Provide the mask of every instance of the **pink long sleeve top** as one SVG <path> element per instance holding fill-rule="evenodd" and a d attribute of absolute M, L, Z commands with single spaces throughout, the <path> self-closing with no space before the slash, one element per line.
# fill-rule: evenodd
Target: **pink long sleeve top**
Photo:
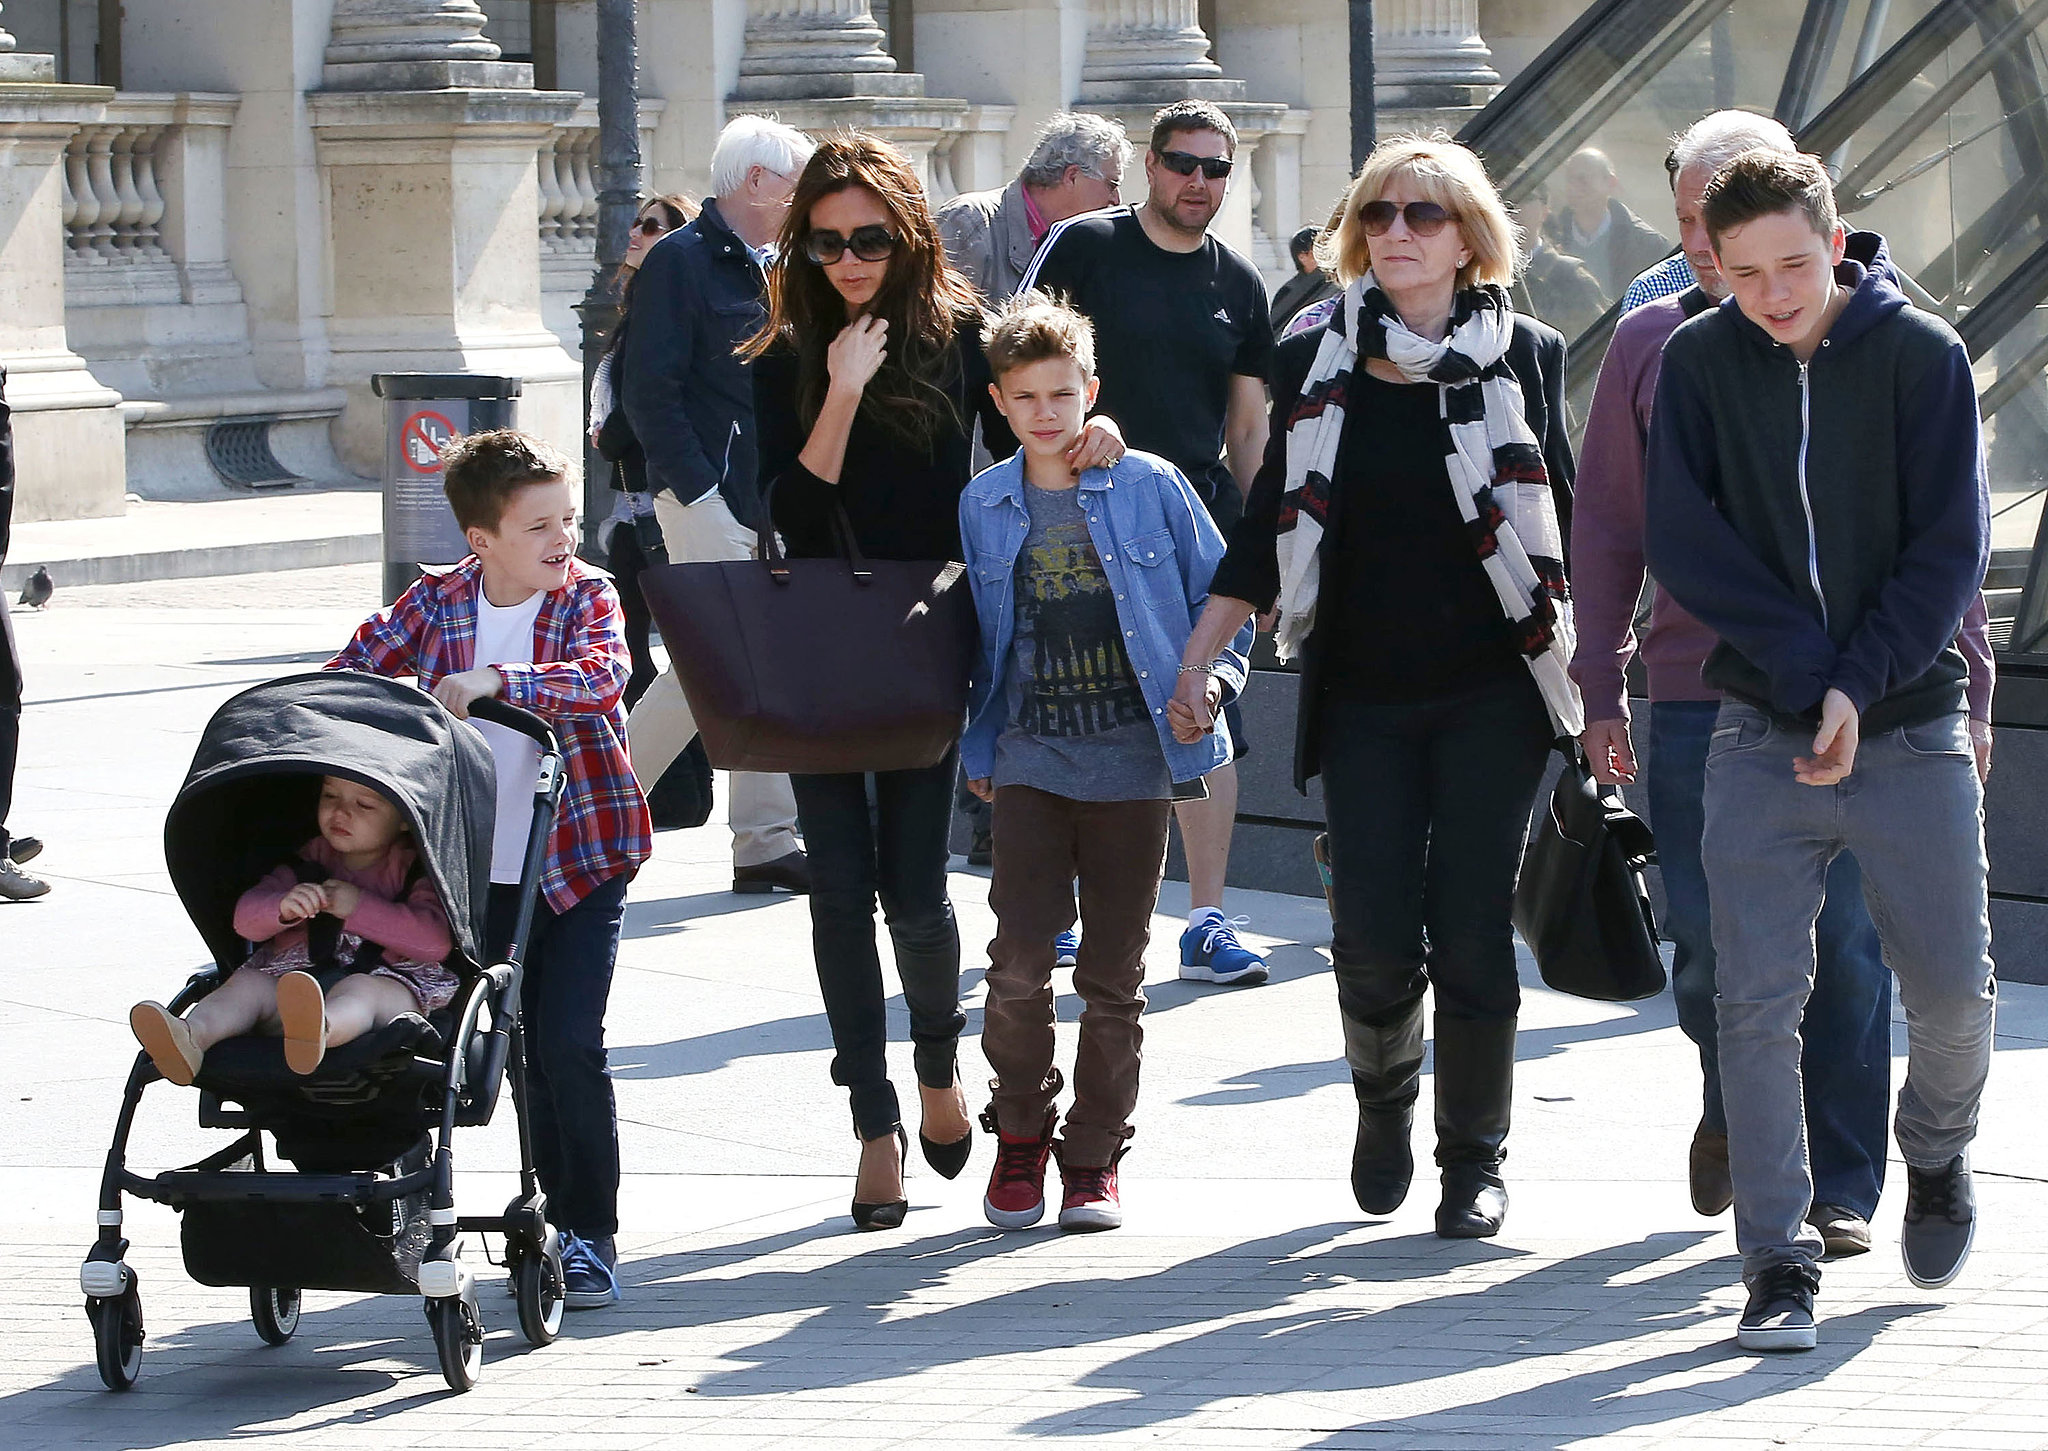
<path fill-rule="evenodd" d="M 1648 626 L 1639 641 L 1634 623 L 1646 576 L 1643 541 L 1645 455 L 1664 344 L 1680 324 L 1702 309 L 1697 290 L 1649 303 L 1627 314 L 1618 324 L 1597 381 L 1579 461 L 1571 523 L 1571 579 L 1578 644 L 1569 670 L 1581 691 L 1588 723 L 1629 719 L 1625 671 L 1640 648 L 1652 701 L 1716 701 L 1721 696 L 1701 681 L 1701 669 L 1717 638 L 1653 584 Z M 1968 708 L 1973 719 L 1989 722 L 1995 675 L 1982 593 L 1961 623 L 1957 644 L 1969 665 Z"/>
<path fill-rule="evenodd" d="M 357 907 L 343 922 L 344 931 L 380 946 L 391 959 L 438 964 L 452 952 L 452 933 L 431 881 L 424 873 L 408 892 L 404 883 L 415 859 L 415 850 L 403 842 L 395 843 L 378 862 L 362 869 L 349 869 L 325 839 L 317 837 L 299 849 L 299 855 L 333 878 L 352 883 L 362 891 Z M 304 942 L 308 923 L 283 924 L 277 913 L 283 899 L 299 881 L 289 865 L 279 867 L 238 898 L 234 916 L 236 933 L 250 941 L 271 943 L 280 951 Z"/>

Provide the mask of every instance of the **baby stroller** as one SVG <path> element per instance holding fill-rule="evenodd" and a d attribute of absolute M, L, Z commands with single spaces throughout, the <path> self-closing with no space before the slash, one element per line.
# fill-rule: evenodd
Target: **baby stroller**
<path fill-rule="evenodd" d="M 277 680 L 234 696 L 211 719 L 165 824 L 167 863 L 176 889 L 215 959 L 169 1005 L 178 1014 L 222 984 L 251 951 L 231 926 L 237 896 L 312 835 L 322 775 L 341 775 L 377 789 L 398 806 L 449 919 L 460 988 L 452 1004 L 425 1022 L 410 1015 L 333 1049 L 309 1077 L 289 1071 L 279 1037 L 232 1038 L 209 1049 L 197 1078 L 201 1127 L 241 1130 L 233 1142 L 189 1167 L 143 1176 L 126 1167 L 128 1135 L 144 1089 L 161 1077 L 146 1053 L 130 1073 L 99 1195 L 98 1238 L 80 1271 L 102 1379 L 114 1391 L 131 1387 L 139 1370 L 143 1328 L 137 1273 L 123 1261 L 122 1194 L 137 1195 L 180 1210 L 184 1266 L 200 1284 L 247 1287 L 257 1335 L 279 1346 L 295 1332 L 303 1289 L 422 1295 L 443 1373 L 452 1389 L 469 1390 L 481 1371 L 483 1333 L 474 1271 L 457 1256 L 463 1231 L 503 1234 L 522 1333 L 537 1346 L 557 1337 L 565 1299 L 558 1238 L 536 1178 L 524 1102 L 520 967 L 563 780 L 557 737 L 540 717 L 496 700 L 477 700 L 471 714 L 528 735 L 541 749 L 514 932 L 503 962 L 483 960 L 496 794 L 493 756 L 484 739 L 410 684 L 357 673 L 319 672 Z M 452 1191 L 452 1140 L 456 1129 L 488 1123 L 508 1079 L 519 1129 L 520 1192 L 500 1216 L 457 1215 Z M 290 1169 L 266 1157 L 265 1133 Z"/>

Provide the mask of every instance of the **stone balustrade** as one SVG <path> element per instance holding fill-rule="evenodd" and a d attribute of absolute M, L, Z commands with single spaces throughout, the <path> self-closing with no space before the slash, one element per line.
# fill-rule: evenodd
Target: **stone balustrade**
<path fill-rule="evenodd" d="M 118 93 L 98 119 L 82 125 L 68 141 L 60 171 L 67 306 L 212 301 L 205 293 L 234 285 L 225 268 L 225 139 L 240 99 L 232 95 Z"/>
<path fill-rule="evenodd" d="M 597 164 L 598 133 L 592 102 L 585 107 L 592 112 L 588 125 L 580 113 L 571 124 L 558 129 L 538 150 L 537 163 L 540 198 L 539 227 L 543 259 L 562 255 L 593 256 L 599 215 Z"/>

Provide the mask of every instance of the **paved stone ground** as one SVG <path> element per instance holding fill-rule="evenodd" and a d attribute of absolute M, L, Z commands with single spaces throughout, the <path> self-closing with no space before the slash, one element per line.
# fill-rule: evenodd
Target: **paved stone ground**
<path fill-rule="evenodd" d="M 722 831 L 667 834 L 635 888 L 609 1024 L 626 1162 L 623 1305 L 572 1319 L 555 1347 L 527 1350 L 506 1300 L 490 1292 L 484 1381 L 467 1397 L 445 1392 L 417 1300 L 313 1294 L 296 1340 L 274 1351 L 256 1341 L 241 1292 L 195 1286 L 182 1274 L 174 1215 L 149 1205 L 130 1213 L 149 1336 L 140 1384 L 123 1398 L 99 1390 L 75 1274 L 92 1232 L 93 1191 L 130 1053 L 126 1005 L 169 992 L 204 956 L 162 873 L 161 820 L 206 717 L 233 689 L 318 662 L 374 600 L 375 566 L 61 592 L 52 610 L 18 618 L 31 689 L 16 827 L 44 834 L 57 891 L 39 904 L 0 904 L 0 1238 L 15 1268 L 0 1285 L 0 1441 L 9 1448 L 263 1444 L 297 1447 L 984 1446 L 1035 1440 L 1109 1446 L 1400 1448 L 2048 1446 L 2048 1258 L 2029 1231 L 2048 1169 L 2035 1117 L 2048 1085 L 2048 988 L 2009 988 L 1978 1155 L 1986 1224 L 1965 1277 L 1942 1293 L 1911 1288 L 1896 1260 L 1897 1191 L 1881 1207 L 1878 1252 L 1828 1268 L 1819 1351 L 1762 1359 L 1732 1346 L 1738 1272 L 1727 1222 L 1692 1215 L 1681 1178 L 1699 1080 L 1666 1001 L 1616 1009 L 1559 998 L 1528 979 L 1507 1232 L 1494 1243 L 1446 1244 L 1431 1236 L 1428 1185 L 1389 1220 L 1362 1220 L 1344 1188 L 1350 1117 L 1319 901 L 1249 894 L 1233 902 L 1273 950 L 1274 984 L 1236 992 L 1177 983 L 1171 938 L 1186 893 L 1168 884 L 1151 957 L 1145 1093 L 1127 1173 L 1127 1229 L 1093 1237 L 993 1232 L 978 1216 L 988 1149 L 952 1184 L 913 1168 L 910 1222 L 893 1235 L 854 1236 L 845 1213 L 854 1151 L 810 972 L 804 905 L 728 895 Z M 208 1146 L 185 1094 L 159 1086 L 145 1103 L 136 1152 L 151 1167 L 187 1161 Z M 489 1207 L 507 1197 L 512 1146 L 502 1120 L 460 1139 L 462 1202 Z M 983 875 L 955 876 L 978 1033 L 980 947 L 992 932 Z M 986 1072 L 971 1035 L 964 1058 L 970 1083 Z"/>

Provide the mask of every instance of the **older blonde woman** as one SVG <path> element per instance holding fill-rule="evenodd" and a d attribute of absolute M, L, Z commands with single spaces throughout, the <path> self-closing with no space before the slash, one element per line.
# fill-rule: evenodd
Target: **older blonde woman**
<path fill-rule="evenodd" d="M 1394 138 L 1378 146 L 1356 177 L 1327 250 L 1344 292 L 1330 320 L 1277 348 L 1269 449 L 1188 651 L 1176 715 L 1196 728 L 1204 722 L 1198 667 L 1256 610 L 1277 610 L 1279 651 L 1301 659 L 1296 785 L 1321 774 L 1327 816 L 1339 1004 L 1359 1111 L 1351 1183 L 1362 1210 L 1390 1214 L 1405 1198 L 1414 1169 L 1410 1140 L 1423 1048 L 1422 999 L 1434 987 L 1436 1151 L 1444 1188 L 1435 1228 L 1446 1238 L 1497 1234 L 1508 1204 L 1500 1169 L 1509 1122 L 1519 996 L 1509 911 L 1533 801 L 1553 739 L 1581 729 L 1579 700 L 1566 671 L 1572 640 L 1560 542 L 1573 468 L 1562 401 L 1565 343 L 1548 325 L 1513 314 L 1505 291 L 1518 254 L 1516 227 L 1475 154 L 1441 136 Z"/>

